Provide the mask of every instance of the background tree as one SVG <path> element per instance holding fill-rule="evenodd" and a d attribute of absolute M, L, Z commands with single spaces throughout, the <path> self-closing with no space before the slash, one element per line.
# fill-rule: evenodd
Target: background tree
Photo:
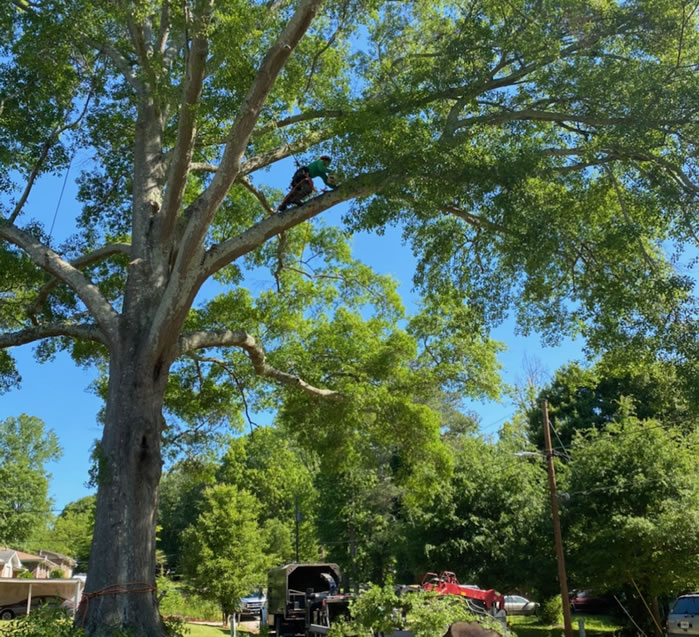
<path fill-rule="evenodd" d="M 257 522 L 258 504 L 251 494 L 227 485 L 215 485 L 205 490 L 203 511 L 192 525 L 184 531 L 183 542 L 187 548 L 184 554 L 183 567 L 188 584 L 204 598 L 216 601 L 221 607 L 224 624 L 236 608 L 237 602 L 254 588 L 264 584 L 269 563 L 264 553 L 262 537 Z"/>
<path fill-rule="evenodd" d="M 39 528 L 44 528 L 51 518 L 52 501 L 48 496 L 49 475 L 44 467 L 47 462 L 58 459 L 62 453 L 55 433 L 51 430 L 45 430 L 45 424 L 40 419 L 22 413 L 18 418 L 12 417 L 0 421 L 0 497 L 0 544 L 7 546 L 22 545 Z"/>
<path fill-rule="evenodd" d="M 171 467 L 163 476 L 160 487 L 158 515 L 159 524 L 161 528 L 158 534 L 158 547 L 163 553 L 170 571 L 179 576 L 182 572 L 182 558 L 188 552 L 184 541 L 183 532 L 202 511 L 204 500 L 203 494 L 206 489 L 215 485 L 215 465 L 213 461 L 198 462 L 189 460 L 178 463 Z"/>
<path fill-rule="evenodd" d="M 298 561 L 317 561 L 320 556 L 315 523 L 318 507 L 318 496 L 314 483 L 314 462 L 308 462 L 307 457 L 283 431 L 270 427 L 257 427 L 248 436 L 240 437 L 231 442 L 217 472 L 219 482 L 232 485 L 251 493 L 259 504 L 259 523 L 265 539 L 266 552 L 271 564 L 277 566 L 296 561 L 297 531 L 298 535 Z"/>
<path fill-rule="evenodd" d="M 434 495 L 413 517 L 401 562 L 412 566 L 414 577 L 427 571 L 454 570 L 461 581 L 477 583 L 481 586 L 505 591 L 526 590 L 547 595 L 555 568 L 551 527 L 546 498 L 546 477 L 544 464 L 529 463 L 514 456 L 525 447 L 526 438 L 520 421 L 519 426 L 509 425 L 504 427 L 497 442 L 472 433 L 458 436 L 449 440 L 455 464 L 452 478 L 434 484 Z"/>
<path fill-rule="evenodd" d="M 528 412 L 532 441 L 538 449 L 544 449 L 543 436 L 541 402 L 545 397 L 549 402 L 549 417 L 557 435 L 554 439 L 554 447 L 568 447 L 577 430 L 585 430 L 593 427 L 602 428 L 618 416 L 621 401 L 625 397 L 633 401 L 635 413 L 640 420 L 658 419 L 668 426 L 672 425 L 692 430 L 697 420 L 697 403 L 683 382 L 677 366 L 667 362 L 618 368 L 603 359 L 593 367 L 583 367 L 576 363 L 572 363 L 555 372 L 553 381 L 541 391 Z"/>
<path fill-rule="evenodd" d="M 571 495 L 564 507 L 562 516 L 571 580 L 579 586 L 614 591 L 627 590 L 630 599 L 637 598 L 637 620 L 657 632 L 637 595 L 637 589 L 645 596 L 660 620 L 657 598 L 695 588 L 699 582 L 699 563 L 695 548 L 698 540 L 699 502 L 699 471 L 696 460 L 699 429 L 688 435 L 676 426 L 656 420 L 640 420 L 634 414 L 632 401 L 625 399 L 616 418 L 600 429 L 591 428 L 577 433 L 570 448 L 571 458 L 559 487 Z"/>
<path fill-rule="evenodd" d="M 108 370 L 95 529 L 86 593 L 131 581 L 150 587 L 155 577 L 155 515 L 163 442 L 201 396 L 212 397 L 212 419 L 236 419 L 249 383 L 262 404 L 298 403 L 298 392 L 336 402 L 337 409 L 325 412 L 323 442 L 345 438 L 341 417 L 355 418 L 347 432 L 364 432 L 370 424 L 351 412 L 355 395 L 370 405 L 373 385 L 350 382 L 302 355 L 315 309 L 325 301 L 345 336 L 326 343 L 353 346 L 368 335 L 401 348 L 404 337 L 378 321 L 364 323 L 337 310 L 338 296 L 322 298 L 319 279 L 332 276 L 340 288 L 375 290 L 360 266 L 347 264 L 324 228 L 304 223 L 344 201 L 358 202 L 346 216 L 351 228 L 379 229 L 399 221 L 421 260 L 417 278 L 431 308 L 468 302 L 453 329 L 490 349 L 483 328 L 501 320 L 513 307 L 524 330 L 539 329 L 549 341 L 569 332 L 583 332 L 592 351 L 613 346 L 637 359 L 651 351 L 678 352 L 695 372 L 697 342 L 690 281 L 665 257 L 668 245 L 696 244 L 695 140 L 699 82 L 693 66 L 697 51 L 697 16 L 687 2 L 566 0 L 434 4 L 419 0 L 396 7 L 372 0 L 302 1 L 269 5 L 235 0 L 104 2 L 72 0 L 47 3 L 14 1 L 0 7 L 3 179 L 2 238 L 2 348 L 42 341 L 41 357 L 66 347 L 80 363 L 96 362 Z M 23 220 L 24 206 L 39 175 L 66 167 L 76 147 L 88 147 L 95 162 L 80 178 L 83 203 L 75 237 L 59 247 L 39 224 Z M 329 150 L 345 172 L 342 186 L 294 209 L 275 215 L 261 169 L 295 154 L 304 159 Z M 158 635 L 164 633 L 153 593 L 95 597 L 79 620 L 90 633 L 115 625 Z M 379 439 L 402 434 L 390 425 L 423 424 L 431 437 L 430 416 L 401 397 L 390 396 L 375 427 Z M 244 273 L 261 266 L 272 272 L 279 286 L 254 301 L 242 284 Z M 225 285 L 224 302 L 190 311 L 204 283 L 215 276 Z M 6 352 L 0 360 L 6 384 L 18 376 Z M 468 387 L 471 375 L 451 367 L 449 377 Z M 284 296 L 303 283 L 319 295 Z M 165 398 L 174 400 L 166 423 L 162 414 Z M 458 353 L 450 344 L 435 360 Z M 422 347 L 415 356 L 429 358 L 432 347 Z"/>
<path fill-rule="evenodd" d="M 47 528 L 38 533 L 33 534 L 26 546 L 36 552 L 42 549 L 46 549 L 57 552 L 75 559 L 77 564 L 73 570 L 78 573 L 87 573 L 94 526 L 96 500 L 95 496 L 87 496 L 76 501 L 71 502 L 66 505 L 58 516 L 51 521 Z"/>

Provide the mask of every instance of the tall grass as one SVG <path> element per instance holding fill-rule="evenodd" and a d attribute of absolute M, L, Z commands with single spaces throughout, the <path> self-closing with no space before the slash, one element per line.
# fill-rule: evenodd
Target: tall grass
<path fill-rule="evenodd" d="M 159 605 L 160 614 L 164 616 L 176 616 L 189 620 L 212 621 L 222 621 L 222 613 L 217 603 L 205 599 L 194 593 L 189 592 L 183 587 L 164 577 L 159 577 L 157 583 L 159 594 L 164 594 Z"/>

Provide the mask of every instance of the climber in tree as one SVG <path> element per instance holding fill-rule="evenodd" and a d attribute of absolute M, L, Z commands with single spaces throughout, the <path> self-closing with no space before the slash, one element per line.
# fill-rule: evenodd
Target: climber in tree
<path fill-rule="evenodd" d="M 333 188 L 336 186 L 336 179 L 334 173 L 329 172 L 329 167 L 332 160 L 330 156 L 323 155 L 306 166 L 302 166 L 297 169 L 292 178 L 290 186 L 290 191 L 286 196 L 278 208 L 279 212 L 284 211 L 289 204 L 300 205 L 304 199 L 314 192 L 313 178 L 320 177 L 326 186 Z"/>

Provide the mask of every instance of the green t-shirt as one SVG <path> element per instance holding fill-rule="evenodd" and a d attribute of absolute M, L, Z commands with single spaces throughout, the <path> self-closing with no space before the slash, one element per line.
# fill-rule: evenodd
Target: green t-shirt
<path fill-rule="evenodd" d="M 319 159 L 310 163 L 307 167 L 311 178 L 320 177 L 327 186 L 328 184 L 327 178 L 329 167 L 323 160 Z"/>

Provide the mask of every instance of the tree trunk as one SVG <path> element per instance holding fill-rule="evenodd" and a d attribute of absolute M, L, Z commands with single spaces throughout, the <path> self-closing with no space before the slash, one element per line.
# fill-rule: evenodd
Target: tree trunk
<path fill-rule="evenodd" d="M 167 366 L 160 362 L 153 363 L 146 346 L 138 347 L 138 338 L 132 341 L 126 326 L 122 331 L 122 345 L 117 352 L 112 353 L 103 438 L 96 451 L 95 458 L 98 470 L 98 485 L 96 519 L 85 593 L 75 622 L 90 634 L 110 634 L 111 627 L 130 630 L 136 635 L 160 636 L 165 634 L 163 623 L 158 611 L 155 587 L 155 533 L 158 487 L 162 466 L 160 440 L 163 419 L 162 408 Z M 124 347 L 125 339 L 131 339 L 131 345 Z"/>

